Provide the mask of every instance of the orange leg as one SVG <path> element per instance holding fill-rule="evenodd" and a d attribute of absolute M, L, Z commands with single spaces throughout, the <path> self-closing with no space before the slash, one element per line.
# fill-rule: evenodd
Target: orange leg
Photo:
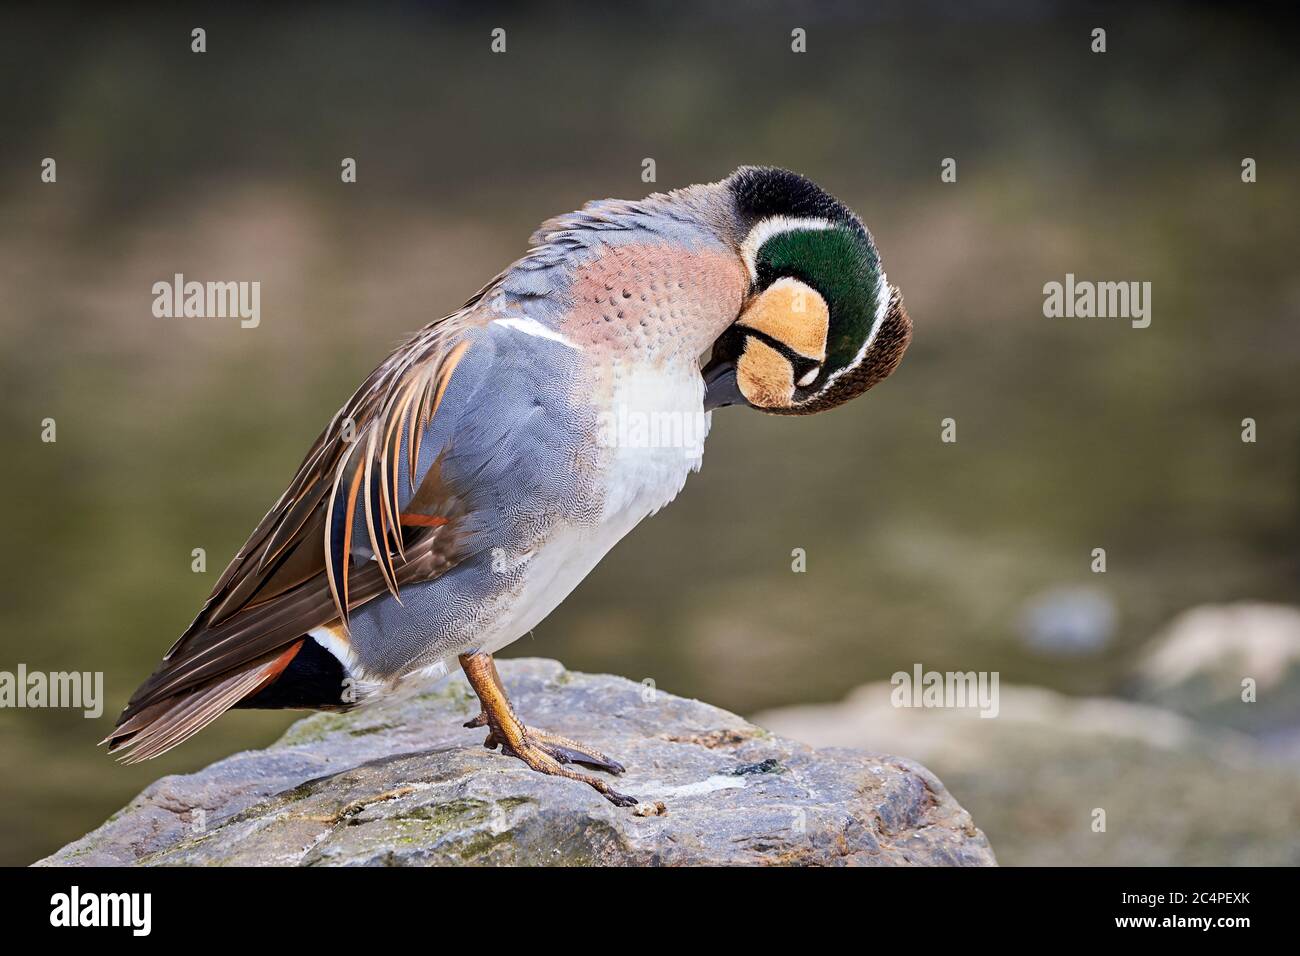
<path fill-rule="evenodd" d="M 546 774 L 564 777 L 588 784 L 617 806 L 630 806 L 636 804 L 636 799 L 617 792 L 601 779 L 575 770 L 566 765 L 575 763 L 616 774 L 623 772 L 623 767 L 600 752 L 564 737 L 527 729 L 514 713 L 491 654 L 463 654 L 458 658 L 468 680 L 480 701 L 482 709 L 477 717 L 466 723 L 466 727 L 488 727 L 490 731 L 483 745 L 491 750 L 500 745 L 502 752 L 520 759 L 532 769 Z"/>

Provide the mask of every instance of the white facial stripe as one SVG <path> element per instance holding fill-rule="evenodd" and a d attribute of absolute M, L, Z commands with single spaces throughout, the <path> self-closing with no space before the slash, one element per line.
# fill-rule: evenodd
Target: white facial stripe
<path fill-rule="evenodd" d="M 752 281 L 756 279 L 756 257 L 763 244 L 774 235 L 795 230 L 824 230 L 834 228 L 835 224 L 828 220 L 819 217 L 795 218 L 780 216 L 773 216 L 759 222 L 751 231 L 742 244 L 741 253 Z"/>
<path fill-rule="evenodd" d="M 894 290 L 889 286 L 886 274 L 882 271 L 880 275 L 878 288 L 881 293 L 870 333 L 858 352 L 850 362 L 829 376 L 822 390 L 827 388 L 847 371 L 856 367 L 870 349 L 883 323 L 883 319 L 894 297 Z"/>
<path fill-rule="evenodd" d="M 545 326 L 533 319 L 521 317 L 510 317 L 493 320 L 492 324 L 501 325 L 528 335 L 557 342 L 575 350 L 582 351 L 581 347 L 577 345 L 561 334 Z"/>

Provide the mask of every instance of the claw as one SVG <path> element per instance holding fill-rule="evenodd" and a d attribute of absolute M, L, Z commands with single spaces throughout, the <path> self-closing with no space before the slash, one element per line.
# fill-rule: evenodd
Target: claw
<path fill-rule="evenodd" d="M 600 752 L 564 737 L 528 729 L 526 733 L 528 739 L 544 750 L 561 764 L 575 763 L 616 775 L 624 773 L 626 769 L 623 765 Z"/>

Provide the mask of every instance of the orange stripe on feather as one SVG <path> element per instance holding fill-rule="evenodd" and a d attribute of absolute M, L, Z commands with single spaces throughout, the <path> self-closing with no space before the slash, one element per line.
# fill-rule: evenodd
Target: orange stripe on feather
<path fill-rule="evenodd" d="M 300 638 L 283 653 L 267 665 L 266 677 L 249 696 L 256 694 L 274 682 L 288 666 L 303 646 L 305 638 Z"/>
<path fill-rule="evenodd" d="M 364 475 L 364 468 L 358 467 L 348 493 L 346 508 L 346 523 L 344 531 L 344 539 L 342 561 L 342 577 L 341 588 L 343 600 L 342 604 L 345 617 L 349 606 L 349 579 L 351 548 L 357 495 Z"/>
<path fill-rule="evenodd" d="M 439 368 L 439 380 L 433 405 L 433 409 L 435 413 L 450 382 L 451 377 L 469 345 L 469 341 L 461 341 L 450 353 Z"/>
<path fill-rule="evenodd" d="M 440 516 L 434 516 L 411 513 L 402 513 L 400 516 L 400 523 L 404 526 L 437 527 L 443 526 L 448 524 L 450 519 Z"/>

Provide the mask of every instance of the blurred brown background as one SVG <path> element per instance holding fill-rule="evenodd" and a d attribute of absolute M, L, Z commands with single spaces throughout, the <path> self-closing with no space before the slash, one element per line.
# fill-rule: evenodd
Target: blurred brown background
<path fill-rule="evenodd" d="M 818 418 L 787 420 L 730 409 L 716 415 L 703 470 L 674 505 L 627 539 L 550 619 L 506 654 L 556 656 L 575 669 L 615 672 L 740 712 L 829 700 L 902 669 L 999 670 L 1002 680 L 1076 695 L 1129 696 L 1146 643 L 1183 609 L 1239 600 L 1297 604 L 1300 332 L 1296 54 L 1268 13 L 1020 3 L 674 5 L 531 8 L 406 4 L 360 12 L 39 12 L 0 18 L 0 323 L 6 546 L 0 553 L 0 669 L 105 671 L 107 706 L 98 722 L 64 710 L 0 710 L 0 863 L 27 863 L 96 825 L 150 781 L 274 739 L 294 715 L 236 712 L 161 761 L 123 769 L 94 747 L 136 684 L 191 618 L 228 559 L 280 491 L 321 426 L 385 352 L 415 328 L 453 309 L 515 256 L 540 220 L 595 199 L 718 179 L 743 162 L 784 165 L 809 175 L 864 216 L 916 323 L 915 341 L 899 373 L 865 400 Z M 1066 850 L 1060 828 L 1087 828 L 1087 819 L 1047 820 L 1029 834 L 978 790 L 933 767 L 986 829 L 1003 861 L 1106 862 L 1106 850 Z M 261 327 L 220 319 L 154 319 L 150 285 L 180 272 L 194 279 L 261 281 Z M 1153 283 L 1153 322 L 1044 318 L 1042 285 L 1065 276 Z M 1278 861 L 1300 821 L 1247 806 L 1253 820 L 1214 862 Z M 1120 760 L 1085 779 L 1103 792 L 1132 770 Z M 1287 782 L 1247 790 L 1272 806 L 1295 795 Z M 1185 862 L 1175 835 L 1145 862 Z M 1108 28 L 1108 53 L 1089 52 L 1092 27 Z M 341 158 L 357 158 L 358 183 L 339 183 Z M 206 28 L 208 53 L 190 53 L 191 27 Z M 494 26 L 507 28 L 508 53 L 488 51 Z M 940 183 L 942 158 L 958 159 L 958 183 Z M 1244 156 L 1258 159 L 1259 183 L 1240 182 Z M 794 26 L 808 30 L 808 53 L 789 52 Z M 942 418 L 957 419 L 958 443 L 939 442 Z M 45 156 L 57 159 L 57 185 L 39 181 Z M 807 574 L 790 573 L 794 547 L 808 550 Z M 1095 547 L 1107 548 L 1107 574 L 1088 570 Z M 657 161 L 656 186 L 640 182 L 642 158 Z M 208 550 L 207 574 L 190 571 L 194 547 Z M 57 419 L 58 443 L 40 441 L 43 418 Z M 1246 416 L 1258 420 L 1258 443 L 1239 440 Z M 1212 766 L 1187 778 L 1214 787 Z"/>

